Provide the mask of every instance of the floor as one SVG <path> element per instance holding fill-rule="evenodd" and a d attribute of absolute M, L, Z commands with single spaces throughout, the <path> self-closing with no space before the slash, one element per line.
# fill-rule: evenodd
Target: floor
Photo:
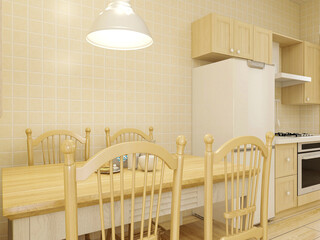
<path fill-rule="evenodd" d="M 276 240 L 313 240 L 315 239 L 320 240 L 320 205 L 314 208 L 309 209 L 295 215 L 276 220 L 272 221 L 269 225 L 269 239 Z"/>
<path fill-rule="evenodd" d="M 320 240 L 320 203 L 309 208 L 301 210 L 297 212 L 291 212 L 282 214 L 278 216 L 272 221 L 269 223 L 269 227 L 268 232 L 269 240 L 316 240 L 314 239 Z M 198 219 L 194 218 L 194 223 L 190 223 L 192 217 L 187 217 L 188 224 L 181 227 L 180 236 L 180 240 L 203 240 L 203 236 L 200 231 L 203 230 L 203 221 Z M 225 226 L 220 224 L 215 223 L 216 229 L 215 227 L 213 239 L 217 240 L 224 234 L 225 230 L 224 231 Z"/>
<path fill-rule="evenodd" d="M 320 240 L 320 201 L 319 204 L 315 205 L 311 208 L 303 209 L 297 212 L 293 212 L 284 214 L 277 216 L 274 220 L 269 223 L 269 240 Z M 203 240 L 203 236 L 201 233 L 201 229 L 203 229 L 203 221 L 195 217 L 191 216 L 184 217 L 184 226 L 181 227 L 180 236 L 180 240 Z M 216 227 L 214 236 L 214 240 L 219 239 L 216 235 L 220 235 L 224 233 L 224 226 L 220 224 Z M 170 225 L 164 223 L 163 228 Z M 169 239 L 167 235 L 162 239 Z M 97 238 L 92 239 L 100 239 L 97 235 Z"/>

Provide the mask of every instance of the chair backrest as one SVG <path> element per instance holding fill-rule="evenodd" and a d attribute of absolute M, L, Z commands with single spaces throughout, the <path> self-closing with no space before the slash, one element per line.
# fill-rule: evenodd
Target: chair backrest
<path fill-rule="evenodd" d="M 212 239 L 212 185 L 213 178 L 212 177 L 213 163 L 222 161 L 224 165 L 225 185 L 225 211 L 224 215 L 226 226 L 226 235 L 225 239 L 235 239 L 240 240 L 254 238 L 261 239 L 259 238 L 267 239 L 268 204 L 269 188 L 269 182 L 272 147 L 272 142 L 275 135 L 271 132 L 266 133 L 266 145 L 259 138 L 251 136 L 238 137 L 231 140 L 222 145 L 215 153 L 212 153 L 213 136 L 207 134 L 204 139 L 206 147 L 205 156 L 205 224 L 205 240 Z M 261 186 L 260 227 L 254 227 L 253 223 L 256 206 L 257 194 L 260 185 Z"/>
<path fill-rule="evenodd" d="M 110 128 L 105 128 L 106 138 L 106 146 L 109 147 L 112 145 L 125 142 L 138 141 L 146 141 L 150 142 L 153 141 L 153 127 L 149 127 L 149 135 L 146 134 L 142 131 L 138 129 L 132 128 L 125 128 L 118 131 L 112 136 L 110 134 Z"/>
<path fill-rule="evenodd" d="M 128 199 L 131 203 L 127 205 L 128 207 L 131 227 L 130 230 L 130 239 L 134 240 L 134 222 L 137 221 L 136 215 L 141 213 L 140 224 L 140 239 L 149 240 L 157 240 L 158 221 L 160 209 L 162 190 L 164 186 L 172 186 L 171 217 L 171 226 L 170 239 L 174 240 L 179 239 L 180 206 L 182 177 L 184 156 L 184 149 L 186 144 L 186 140 L 184 136 L 179 136 L 176 141 L 177 145 L 177 151 L 176 155 L 172 155 L 162 147 L 153 143 L 147 142 L 129 142 L 117 144 L 102 150 L 90 158 L 82 167 L 76 168 L 74 160 L 74 143 L 68 140 L 64 142 L 62 147 L 65 157 L 65 199 L 66 221 L 66 240 L 77 239 L 77 181 L 86 180 L 91 174 L 97 174 L 97 179 L 102 235 L 102 239 L 105 240 L 105 218 L 103 212 L 103 202 L 110 202 L 110 216 L 106 216 L 111 218 L 112 239 L 115 240 L 115 228 L 117 224 L 115 221 L 115 216 L 120 216 L 121 239 L 124 239 L 125 209 L 124 199 Z M 132 168 L 132 170 L 124 169 L 123 164 L 123 159 L 124 155 L 132 156 L 133 162 L 135 162 L 137 153 L 146 153 L 145 170 L 143 171 Z M 116 174 L 112 171 L 101 180 L 101 167 L 106 164 L 112 169 L 113 159 L 120 157 L 120 173 Z M 147 171 L 149 162 L 148 160 L 150 155 L 154 155 L 154 162 L 152 172 Z M 120 201 L 120 209 L 115 209 L 115 201 Z M 151 228 L 153 217 L 155 222 L 154 229 Z M 145 220 L 147 229 L 145 234 L 144 229 Z M 147 201 L 147 194 L 150 196 Z"/>
<path fill-rule="evenodd" d="M 41 145 L 40 151 L 42 151 L 43 164 L 50 164 L 61 163 L 63 158 L 60 149 L 62 142 L 67 139 L 73 140 L 77 150 L 77 143 L 84 144 L 85 146 L 84 155 L 84 159 L 87 160 L 90 155 L 90 136 L 91 128 L 86 128 L 85 130 L 86 134 L 85 138 L 71 131 L 67 130 L 54 130 L 46 132 L 35 139 L 32 138 L 32 131 L 29 127 L 26 131 L 27 139 L 28 165 L 30 166 L 34 165 L 34 149 Z"/>

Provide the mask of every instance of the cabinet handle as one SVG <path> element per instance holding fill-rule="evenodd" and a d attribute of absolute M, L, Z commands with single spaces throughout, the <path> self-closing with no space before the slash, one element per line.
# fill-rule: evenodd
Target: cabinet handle
<path fill-rule="evenodd" d="M 231 47 L 230 52 L 233 53 L 234 51 L 233 47 L 232 49 Z"/>
<path fill-rule="evenodd" d="M 237 50 L 237 54 L 240 54 L 240 50 Z"/>
<path fill-rule="evenodd" d="M 291 160 L 290 157 L 286 158 L 287 163 L 288 162 L 292 161 Z"/>
<path fill-rule="evenodd" d="M 307 96 L 306 101 L 309 102 L 310 100 L 309 96 L 308 98 Z"/>
<path fill-rule="evenodd" d="M 289 191 L 287 191 L 286 194 L 288 196 L 290 196 L 291 192 Z"/>

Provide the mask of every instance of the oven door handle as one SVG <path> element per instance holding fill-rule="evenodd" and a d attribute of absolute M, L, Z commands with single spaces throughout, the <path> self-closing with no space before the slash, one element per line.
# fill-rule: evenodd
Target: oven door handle
<path fill-rule="evenodd" d="M 319 158 L 320 156 L 320 154 L 316 154 L 312 156 L 301 156 L 301 160 L 306 160 L 315 158 Z"/>

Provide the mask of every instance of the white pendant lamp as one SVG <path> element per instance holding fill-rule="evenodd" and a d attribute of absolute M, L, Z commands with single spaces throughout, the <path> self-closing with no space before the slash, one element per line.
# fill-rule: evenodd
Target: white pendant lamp
<path fill-rule="evenodd" d="M 129 3 L 130 0 L 113 0 L 108 6 L 97 18 L 93 24 L 91 31 L 87 34 L 86 40 L 90 43 L 98 47 L 110 49 L 121 50 L 134 50 L 148 47 L 148 46 L 152 45 L 153 41 L 148 29 L 143 20 L 136 14 L 134 12 Z"/>

